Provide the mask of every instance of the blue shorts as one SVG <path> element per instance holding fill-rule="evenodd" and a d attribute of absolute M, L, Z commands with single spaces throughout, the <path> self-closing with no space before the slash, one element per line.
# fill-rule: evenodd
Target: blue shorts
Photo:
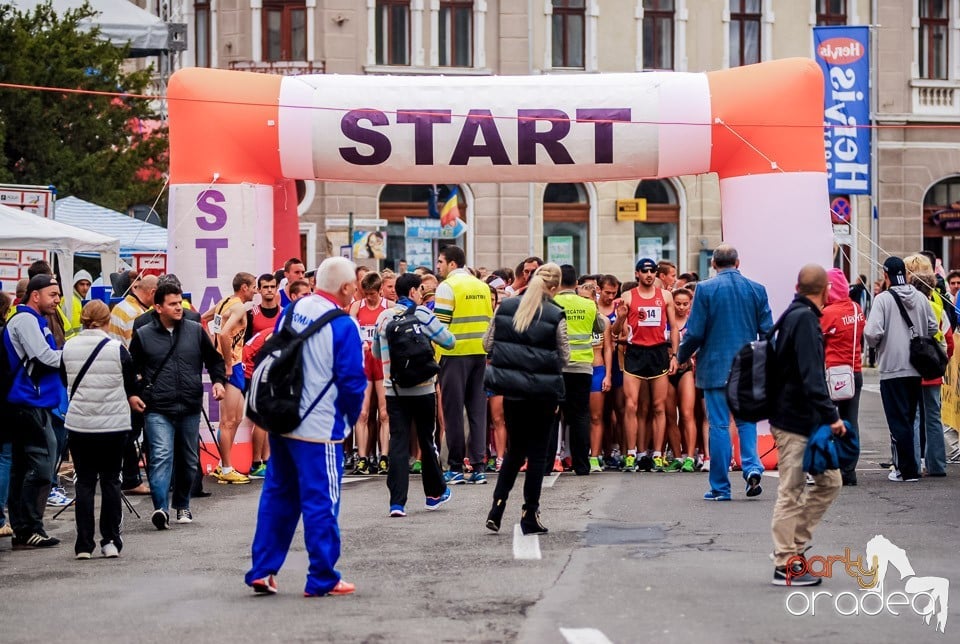
<path fill-rule="evenodd" d="M 611 377 L 611 390 L 623 387 L 623 372 L 620 367 L 619 356 L 615 354 L 612 362 Z"/>
<path fill-rule="evenodd" d="M 244 368 L 241 363 L 237 363 L 233 367 L 229 378 L 228 383 L 239 389 L 241 393 L 245 392 L 246 381 Z"/>
<path fill-rule="evenodd" d="M 602 392 L 602 383 L 606 375 L 606 369 L 605 365 L 597 365 L 593 367 L 593 373 L 591 387 L 591 393 Z"/>

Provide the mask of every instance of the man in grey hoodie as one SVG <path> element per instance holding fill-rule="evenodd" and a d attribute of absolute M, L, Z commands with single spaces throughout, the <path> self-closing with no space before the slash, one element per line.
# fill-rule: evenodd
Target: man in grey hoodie
<path fill-rule="evenodd" d="M 865 342 L 878 350 L 881 397 L 891 437 L 891 445 L 895 470 L 890 473 L 889 480 L 897 482 L 916 482 L 920 476 L 920 465 L 916 456 L 913 421 L 918 411 L 921 388 L 921 376 L 910 362 L 910 348 L 911 332 L 901 315 L 895 297 L 901 301 L 917 334 L 922 337 L 933 336 L 938 330 L 938 325 L 928 300 L 907 281 L 904 261 L 897 257 L 889 257 L 884 263 L 885 290 L 876 296 L 864 332 Z"/>

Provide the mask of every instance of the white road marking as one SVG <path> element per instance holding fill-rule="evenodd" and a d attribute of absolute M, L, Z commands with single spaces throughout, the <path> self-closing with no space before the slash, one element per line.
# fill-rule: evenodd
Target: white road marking
<path fill-rule="evenodd" d="M 569 644 L 613 644 L 600 630 L 591 628 L 565 628 L 561 627 L 560 632 Z"/>
<path fill-rule="evenodd" d="M 538 535 L 523 535 L 522 531 L 519 524 L 515 524 L 514 528 L 513 543 L 513 550 L 514 558 L 520 560 L 538 560 L 542 559 Z"/>
<path fill-rule="evenodd" d="M 879 384 L 866 384 L 862 386 L 862 391 L 867 391 L 872 393 L 879 394 L 880 392 L 880 388 Z"/>
<path fill-rule="evenodd" d="M 772 471 L 765 471 L 764 470 L 763 475 L 775 478 L 779 478 L 780 476 L 779 471 L 774 470 Z"/>
<path fill-rule="evenodd" d="M 552 473 L 549 475 L 544 477 L 542 487 L 547 488 L 551 488 L 556 483 L 559 478 L 559 473 Z"/>
<path fill-rule="evenodd" d="M 343 477 L 341 482 L 344 485 L 366 480 L 370 477 Z"/>

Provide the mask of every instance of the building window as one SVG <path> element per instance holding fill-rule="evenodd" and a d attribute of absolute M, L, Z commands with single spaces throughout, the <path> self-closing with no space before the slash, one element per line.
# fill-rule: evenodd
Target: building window
<path fill-rule="evenodd" d="M 919 0 L 919 74 L 921 78 L 944 80 L 948 78 L 948 43 L 949 21 L 949 0 Z"/>
<path fill-rule="evenodd" d="M 841 26 L 847 24 L 847 13 L 846 0 L 816 0 L 816 24 L 819 26 Z"/>
<path fill-rule="evenodd" d="M 306 61 L 307 43 L 306 27 L 307 23 L 305 2 L 298 1 L 269 0 L 264 2 L 262 11 L 263 29 L 263 52 L 264 60 L 269 62 L 280 61 Z"/>
<path fill-rule="evenodd" d="M 441 0 L 439 11 L 439 66 L 473 67 L 473 15 L 474 9 L 472 0 Z"/>
<path fill-rule="evenodd" d="M 410 0 L 378 0 L 376 4 L 375 26 L 376 36 L 376 63 L 383 65 L 410 65 Z"/>
<path fill-rule="evenodd" d="M 209 2 L 198 2 L 194 4 L 195 30 L 195 63 L 197 67 L 211 67 L 210 46 L 210 6 Z"/>
<path fill-rule="evenodd" d="M 589 264 L 588 250 L 589 228 L 589 212 L 590 208 L 586 190 L 583 184 L 566 183 L 562 184 L 547 184 L 543 200 L 543 247 L 546 260 L 561 264 L 572 264 L 577 270 L 578 274 L 587 273 Z"/>
<path fill-rule="evenodd" d="M 730 49 L 729 66 L 733 67 L 760 62 L 761 42 L 761 0 L 730 0 L 730 20 L 729 29 Z"/>
<path fill-rule="evenodd" d="M 420 226 L 419 236 L 408 236 L 407 219 L 425 219 L 429 217 L 428 206 L 430 192 L 432 187 L 428 185 L 385 185 L 381 192 L 379 199 L 379 212 L 380 218 L 387 220 L 387 258 L 384 266 L 395 269 L 398 261 L 402 259 L 406 260 L 411 270 L 419 266 L 426 266 L 434 270 L 439 251 L 450 245 L 456 245 L 466 249 L 466 234 L 456 239 L 432 236 Z M 453 185 L 438 185 L 438 207 L 442 207 L 450 195 Z M 463 188 L 457 192 L 461 220 L 467 221 L 467 208 Z M 439 220 L 433 219 L 439 226 Z"/>
<path fill-rule="evenodd" d="M 585 46 L 585 0 L 552 0 L 552 68 L 584 68 Z"/>
<path fill-rule="evenodd" d="M 937 257 L 941 257 L 948 270 L 960 268 L 960 221 L 960 176 L 953 176 L 941 180 L 929 188 L 924 197 L 923 204 L 923 249 L 933 251 Z"/>
<path fill-rule="evenodd" d="M 643 29 L 643 69 L 671 70 L 674 68 L 674 25 L 675 5 L 674 0 L 644 0 Z"/>
<path fill-rule="evenodd" d="M 635 260 L 647 257 L 657 261 L 665 260 L 677 263 L 679 256 L 679 216 L 680 210 L 675 191 L 668 181 L 660 180 L 642 180 L 635 191 L 635 198 L 644 198 L 647 202 L 647 221 L 634 223 L 635 253 Z"/>

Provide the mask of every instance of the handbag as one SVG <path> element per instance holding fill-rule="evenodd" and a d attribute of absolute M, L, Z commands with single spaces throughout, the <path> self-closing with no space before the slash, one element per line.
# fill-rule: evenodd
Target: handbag
<path fill-rule="evenodd" d="M 853 353 L 851 363 L 847 364 L 831 366 L 826 369 L 826 379 L 830 398 L 834 401 L 843 401 L 852 399 L 856 392 L 854 372 L 854 367 L 856 356 L 857 332 L 857 309 L 855 303 L 854 306 Z"/>
<path fill-rule="evenodd" d="M 910 363 L 919 373 L 923 380 L 934 380 L 944 376 L 948 362 L 948 357 L 937 341 L 932 337 L 923 337 L 919 336 L 907 313 L 903 304 L 898 295 L 890 290 L 904 321 L 909 328 L 911 335 L 909 354 Z"/>

